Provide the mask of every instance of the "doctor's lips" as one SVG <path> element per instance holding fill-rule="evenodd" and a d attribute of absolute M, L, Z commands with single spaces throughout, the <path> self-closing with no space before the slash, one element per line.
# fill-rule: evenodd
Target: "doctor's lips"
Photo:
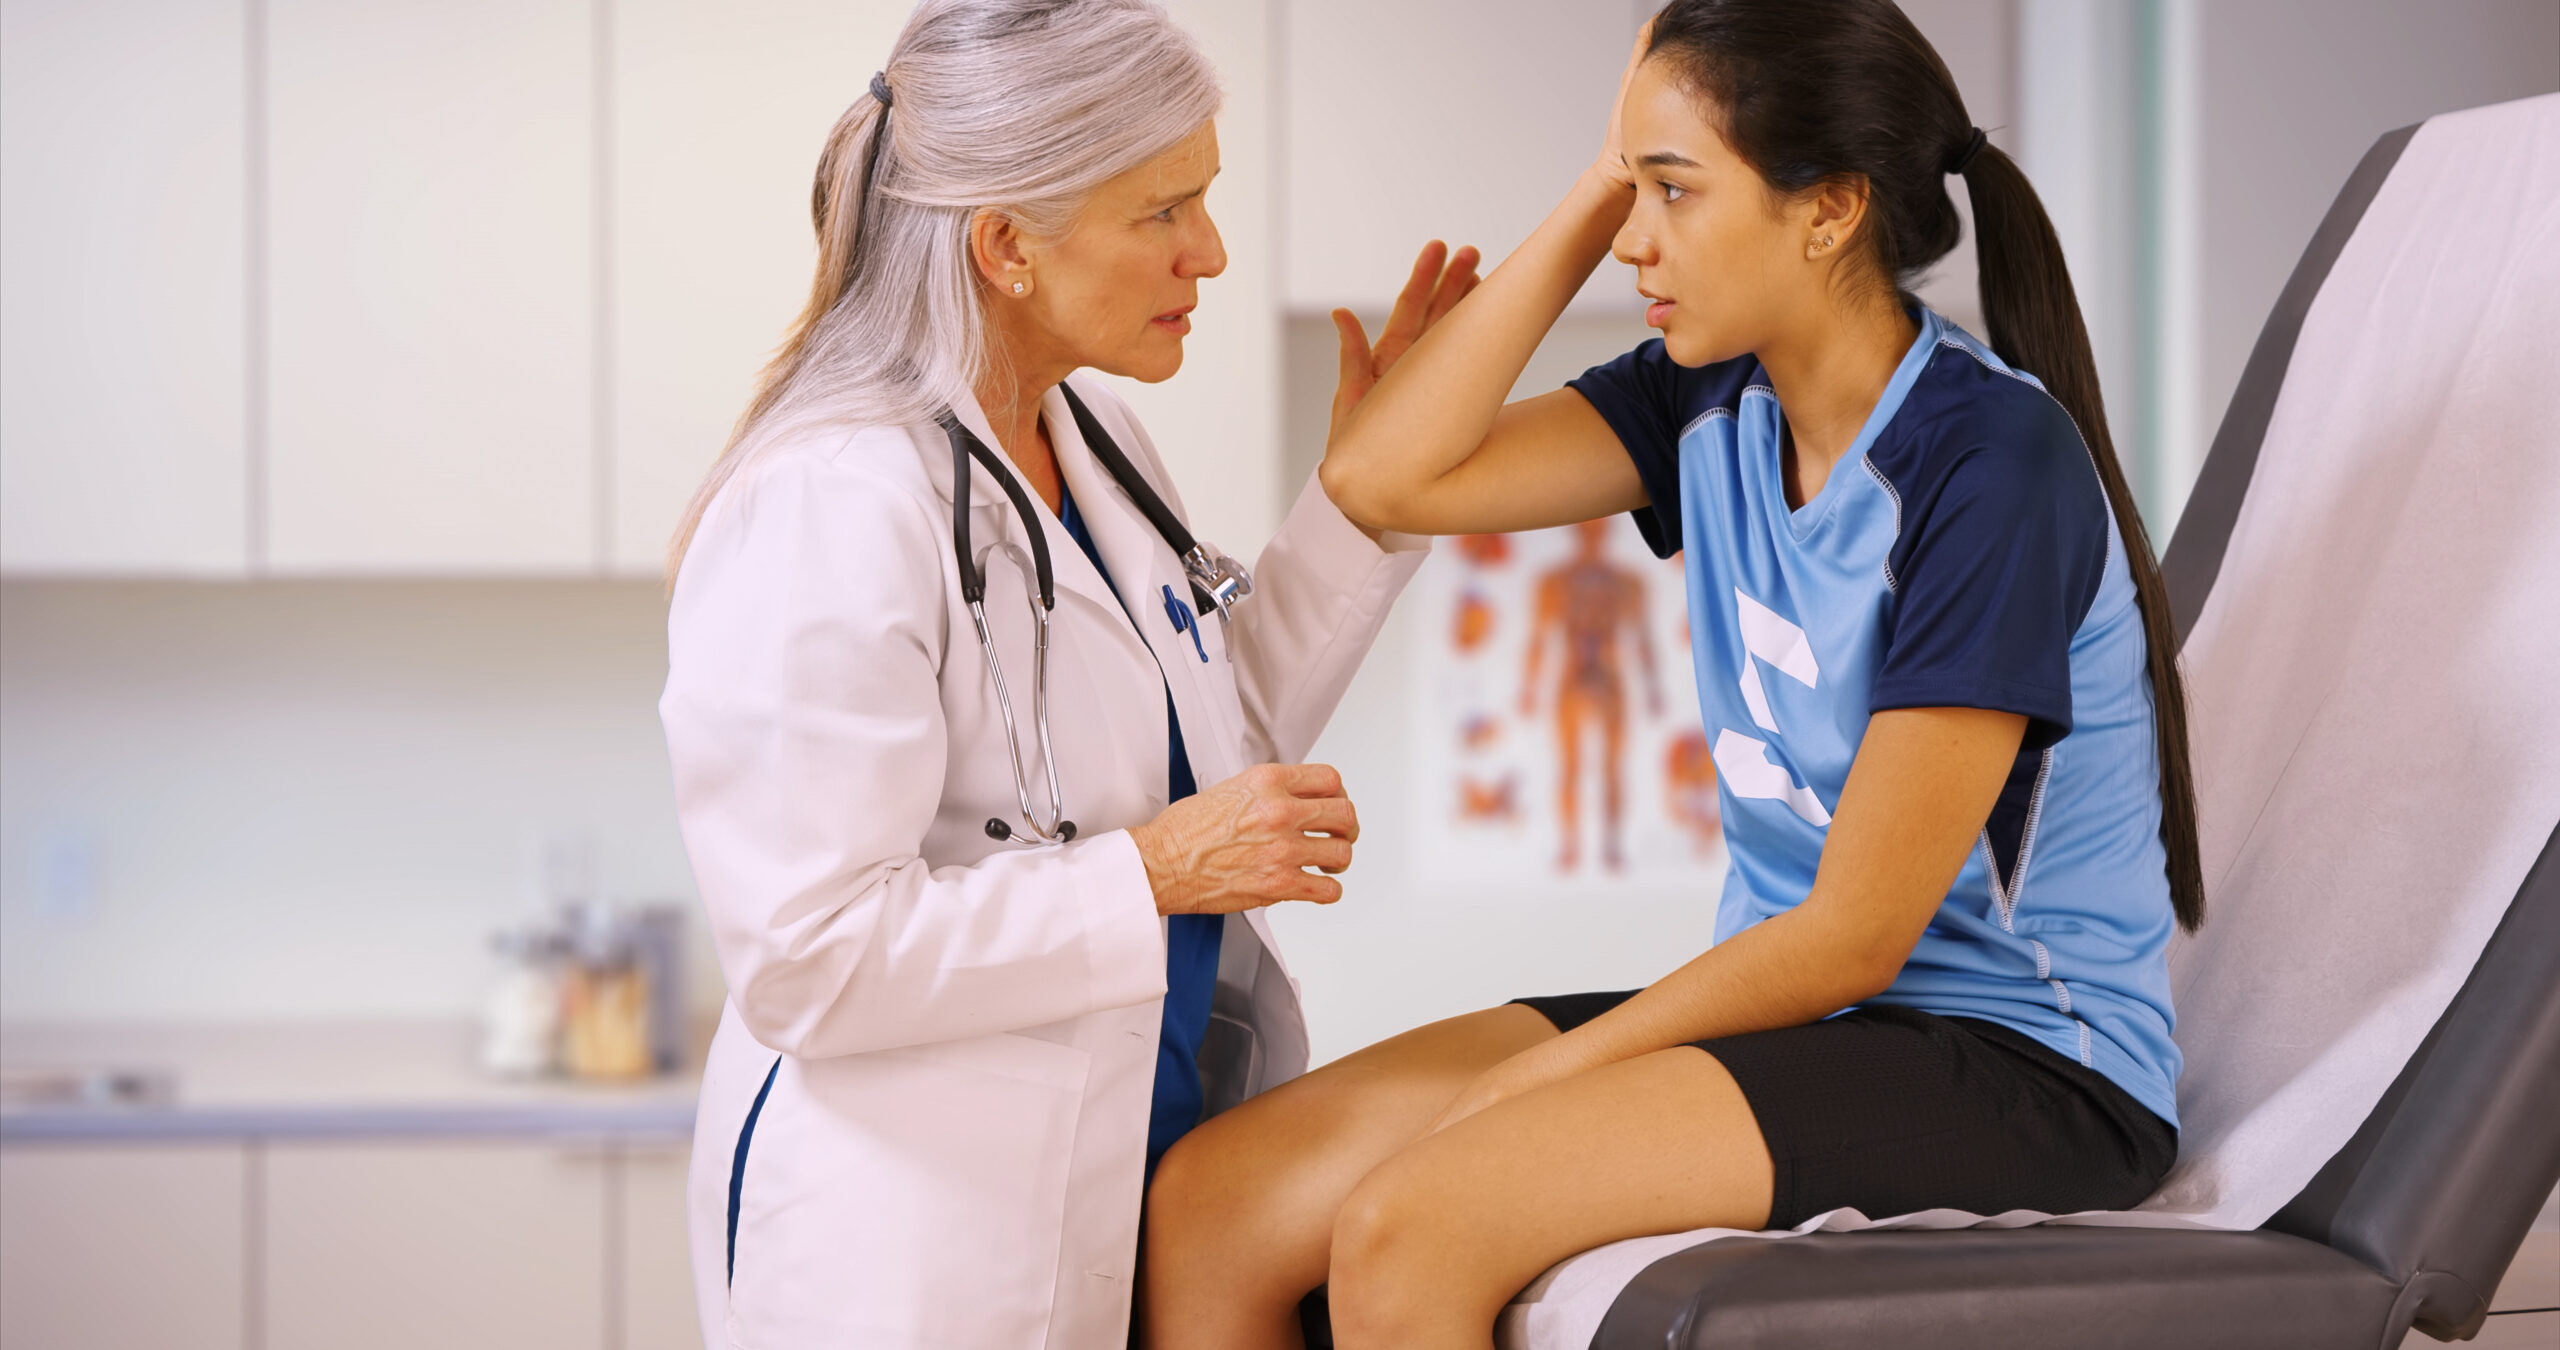
<path fill-rule="evenodd" d="M 1177 335 L 1187 334 L 1190 328 L 1187 316 L 1196 306 L 1196 302 L 1156 316 L 1150 321 L 1155 325 L 1166 329 Z"/>

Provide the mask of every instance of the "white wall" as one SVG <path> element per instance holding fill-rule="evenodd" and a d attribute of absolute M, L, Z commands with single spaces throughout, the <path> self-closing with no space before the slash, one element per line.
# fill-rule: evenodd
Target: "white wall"
<path fill-rule="evenodd" d="M 2195 394 L 2176 456 L 2199 465 L 2267 313 L 2339 188 L 2378 135 L 2437 113 L 2560 90 L 2560 4 L 2537 0 L 2185 0 L 2191 7 L 2195 142 L 2196 238 L 2196 272 L 2171 282 L 2194 288 L 2196 331 L 2168 335 L 2192 369 Z M 2183 500 L 2185 482 L 2179 481 L 2168 504 Z"/>
<path fill-rule="evenodd" d="M 664 674 L 663 606 L 651 582 L 218 584 L 18 582 L 0 586 L 0 1016 L 13 1020 L 262 1019 L 468 1015 L 494 970 L 484 940 L 493 927 L 540 916 L 538 860 L 546 833 L 590 831 L 608 895 L 692 901 L 654 704 Z M 698 961 L 697 992 L 717 1002 L 716 973 Z"/>

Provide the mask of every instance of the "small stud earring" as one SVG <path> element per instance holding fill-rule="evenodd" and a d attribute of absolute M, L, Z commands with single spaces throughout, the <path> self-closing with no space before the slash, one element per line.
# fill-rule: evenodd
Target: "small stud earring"
<path fill-rule="evenodd" d="M 1012 292 L 1016 295 L 1020 295 L 1024 293 L 1026 288 L 1026 283 L 1019 281 L 1015 281 L 1012 285 Z"/>

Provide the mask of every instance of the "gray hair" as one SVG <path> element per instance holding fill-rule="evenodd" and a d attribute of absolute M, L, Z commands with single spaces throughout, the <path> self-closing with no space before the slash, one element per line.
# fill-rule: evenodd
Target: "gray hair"
<path fill-rule="evenodd" d="M 969 255 L 969 224 L 980 210 L 999 211 L 1032 236 L 1060 237 L 1101 184 L 1178 144 L 1219 111 L 1223 95 L 1214 70 L 1196 42 L 1150 0 L 923 0 L 901 32 L 883 72 L 889 106 L 866 91 L 839 119 L 820 158 L 811 195 L 819 259 L 809 300 L 681 522 L 669 553 L 670 582 L 709 502 L 757 453 L 789 432 L 815 425 L 908 425 L 928 421 L 971 395 L 988 363 L 980 282 Z"/>

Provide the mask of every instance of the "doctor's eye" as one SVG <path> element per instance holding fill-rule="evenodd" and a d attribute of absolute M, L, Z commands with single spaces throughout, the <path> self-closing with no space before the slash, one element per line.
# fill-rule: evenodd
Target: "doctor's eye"
<path fill-rule="evenodd" d="M 1663 181 L 1660 185 L 1666 202 L 1675 202 L 1688 195 L 1688 190 L 1679 185 Z"/>

